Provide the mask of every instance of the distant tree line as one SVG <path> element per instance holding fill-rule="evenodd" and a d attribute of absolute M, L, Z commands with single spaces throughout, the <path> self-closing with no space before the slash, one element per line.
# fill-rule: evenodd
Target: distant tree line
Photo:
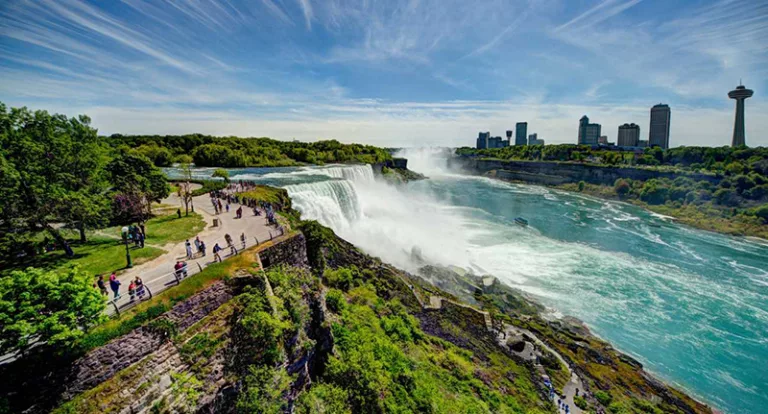
<path fill-rule="evenodd" d="M 107 138 L 114 146 L 127 145 L 153 161 L 156 166 L 166 167 L 172 165 L 180 156 L 191 155 L 196 166 L 207 167 L 273 167 L 309 164 L 342 163 L 380 163 L 392 158 L 387 150 L 369 145 L 353 144 L 343 144 L 335 140 L 328 140 L 309 143 L 294 141 L 280 141 L 268 138 L 217 137 L 198 134 L 157 136 L 114 134 Z"/>
<path fill-rule="evenodd" d="M 573 162 L 581 162 L 611 166 L 664 166 L 695 171 L 719 173 L 747 173 L 754 172 L 768 176 L 768 148 L 764 147 L 751 148 L 743 147 L 680 147 L 663 150 L 657 147 L 645 148 L 642 154 L 637 157 L 633 151 L 611 150 L 584 145 L 560 144 L 556 145 L 512 146 L 504 148 L 484 149 L 480 150 L 468 147 L 463 147 L 456 150 L 457 155 L 484 157 L 506 160 L 527 160 Z"/>

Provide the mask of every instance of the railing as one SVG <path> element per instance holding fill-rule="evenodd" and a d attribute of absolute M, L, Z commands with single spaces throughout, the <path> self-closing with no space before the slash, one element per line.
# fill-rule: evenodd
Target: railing
<path fill-rule="evenodd" d="M 142 302 L 150 299 L 155 295 L 169 288 L 180 284 L 183 279 L 201 272 L 204 268 L 197 262 L 194 263 L 198 266 L 190 266 L 187 264 L 181 269 L 166 273 L 149 281 L 143 283 L 144 294 L 140 296 L 138 294 L 138 288 L 132 297 L 128 291 L 123 292 L 117 297 L 112 299 L 107 302 L 107 307 L 105 311 L 108 316 L 115 316 L 119 317 L 121 312 L 126 310 Z"/>
<path fill-rule="evenodd" d="M 108 301 L 105 313 L 109 316 L 114 316 L 119 317 L 121 312 L 123 312 L 142 302 L 150 299 L 155 295 L 169 288 L 180 284 L 183 279 L 190 277 L 203 271 L 203 266 L 196 260 L 192 266 L 188 263 L 181 269 L 172 271 L 148 281 L 143 282 L 145 293 L 140 297 L 135 294 L 132 298 L 127 290 L 122 292 L 119 296 Z M 238 254 L 242 248 L 237 248 L 237 242 L 233 241 L 232 246 L 224 246 L 220 252 L 222 259 L 228 258 Z M 280 226 L 273 232 L 269 231 L 269 240 L 285 235 L 284 227 Z M 256 246 L 266 241 L 253 237 Z M 222 252 L 226 252 L 230 249 L 230 253 L 227 257 Z M 213 258 L 216 256 L 212 255 L 207 257 Z M 212 263 L 217 261 L 214 259 Z"/>

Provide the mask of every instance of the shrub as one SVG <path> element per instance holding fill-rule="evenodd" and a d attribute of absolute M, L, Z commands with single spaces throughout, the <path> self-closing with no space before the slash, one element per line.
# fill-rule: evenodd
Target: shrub
<path fill-rule="evenodd" d="M 631 186 L 627 180 L 623 179 L 617 179 L 615 183 L 614 188 L 615 192 L 620 196 L 624 197 L 625 196 L 630 192 L 631 188 Z"/>
<path fill-rule="evenodd" d="M 574 396 L 574 403 L 575 405 L 583 410 L 587 410 L 589 405 L 586 400 L 583 396 L 579 395 L 580 396 Z"/>
<path fill-rule="evenodd" d="M 612 396 L 607 392 L 600 390 L 599 390 L 594 393 L 594 397 L 604 406 L 607 407 L 611 404 L 612 398 Z"/>
<path fill-rule="evenodd" d="M 584 181 L 580 181 L 578 184 L 578 191 L 580 192 L 584 190 L 586 183 Z"/>
<path fill-rule="evenodd" d="M 344 296 L 343 292 L 337 289 L 330 289 L 326 295 L 326 305 L 328 309 L 337 314 L 341 313 L 346 306 L 346 300 Z"/>
<path fill-rule="evenodd" d="M 754 214 L 758 217 L 762 219 L 763 219 L 764 222 L 768 224 L 768 204 L 763 204 L 762 206 L 758 207 L 754 210 Z"/>

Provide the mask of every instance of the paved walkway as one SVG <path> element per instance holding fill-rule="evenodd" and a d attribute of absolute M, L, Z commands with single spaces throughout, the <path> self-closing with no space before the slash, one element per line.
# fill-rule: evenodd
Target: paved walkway
<path fill-rule="evenodd" d="M 499 342 L 504 343 L 507 338 L 513 337 L 519 335 L 525 335 L 533 340 L 538 346 L 554 355 L 567 369 L 571 377 L 569 381 L 563 388 L 561 395 L 566 397 L 564 403 L 568 405 L 570 414 L 582 414 L 582 410 L 576 406 L 573 399 L 578 388 L 580 395 L 583 393 L 584 388 L 581 380 L 577 374 L 571 370 L 570 366 L 564 358 L 557 352 L 542 341 L 530 331 L 512 325 L 504 324 L 504 332 L 499 334 Z M 537 357 L 537 353 L 527 341 L 523 352 L 518 353 L 519 356 L 526 360 L 534 361 Z M 537 363 L 536 367 L 544 376 L 545 372 L 541 365 Z M 559 413 L 566 414 L 564 405 L 559 408 Z M 560 397 L 554 396 L 555 402 Z"/>
<path fill-rule="evenodd" d="M 120 291 L 121 297 L 117 302 L 118 307 L 122 310 L 130 307 L 128 292 L 128 287 L 131 281 L 137 276 L 141 277 L 145 285 L 155 294 L 167 288 L 177 284 L 173 273 L 176 260 L 186 261 L 188 274 L 195 273 L 214 262 L 213 247 L 217 242 L 224 250 L 220 253 L 223 259 L 231 255 L 225 240 L 225 233 L 230 235 L 236 248 L 240 250 L 242 246 L 240 239 L 242 232 L 246 235 L 246 247 L 253 246 L 258 238 L 259 243 L 270 239 L 270 231 L 276 238 L 279 234 L 279 230 L 272 226 L 268 226 L 264 214 L 255 217 L 252 209 L 243 206 L 243 216 L 240 220 L 234 217 L 239 204 L 230 204 L 230 212 L 216 215 L 209 195 L 205 194 L 194 198 L 193 202 L 196 213 L 201 214 L 206 224 L 205 229 L 196 236 L 206 243 L 206 256 L 202 257 L 196 253 L 193 259 L 186 259 L 186 250 L 184 241 L 178 243 L 161 246 L 167 252 L 162 255 L 150 261 L 126 270 L 117 276 L 121 283 Z M 173 194 L 161 202 L 164 204 L 178 206 L 184 211 L 183 204 L 177 195 Z M 107 309 L 107 313 L 114 314 L 114 307 L 110 304 Z M 194 236 L 189 239 L 195 252 Z M 212 227 L 214 218 L 218 219 L 218 226 Z M 152 244 L 151 238 L 146 244 Z"/>

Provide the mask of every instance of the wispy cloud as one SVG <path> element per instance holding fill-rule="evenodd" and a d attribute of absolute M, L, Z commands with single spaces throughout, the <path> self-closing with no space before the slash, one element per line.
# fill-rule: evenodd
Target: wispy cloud
<path fill-rule="evenodd" d="M 313 11 L 311 3 L 311 0 L 297 0 L 302 10 L 304 17 L 307 29 L 311 31 L 311 22 L 313 18 Z"/>

